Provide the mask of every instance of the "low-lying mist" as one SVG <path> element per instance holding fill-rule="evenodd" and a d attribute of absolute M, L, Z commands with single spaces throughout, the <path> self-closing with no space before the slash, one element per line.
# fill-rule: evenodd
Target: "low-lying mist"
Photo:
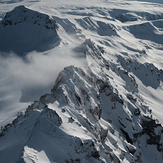
<path fill-rule="evenodd" d="M 57 47 L 49 52 L 45 53 L 41 53 L 34 51 L 27 54 L 23 58 L 16 55 L 12 53 L 4 55 L 4 54 L 0 56 L 0 104 L 1 108 L 0 109 L 1 113 L 0 118 L 0 124 L 4 120 L 11 115 L 16 114 L 20 110 L 24 108 L 25 109 L 29 103 L 35 100 L 39 99 L 40 96 L 46 93 L 50 93 L 51 89 L 55 83 L 55 81 L 60 71 L 61 71 L 67 66 L 71 65 L 84 66 L 84 59 L 80 57 L 75 56 L 74 51 L 69 48 L 64 47 L 64 48 Z"/>

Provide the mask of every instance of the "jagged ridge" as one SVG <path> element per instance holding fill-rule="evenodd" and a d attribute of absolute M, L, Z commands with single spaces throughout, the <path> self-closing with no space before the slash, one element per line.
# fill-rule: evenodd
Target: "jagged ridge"
<path fill-rule="evenodd" d="M 2 128 L 1 137 L 1 144 L 5 139 L 14 143 L 18 135 L 15 133 L 20 133 L 23 128 L 26 128 L 25 136 L 21 142 L 21 148 L 19 148 L 22 158 L 26 159 L 25 155 L 27 147 L 32 148 L 38 151 L 38 147 L 34 145 L 38 141 L 44 141 L 44 139 L 50 139 L 53 143 L 47 146 L 41 145 L 41 149 L 48 150 L 57 145 L 54 142 L 62 143 L 67 141 L 66 146 L 67 150 L 58 151 L 58 154 L 65 153 L 62 161 L 73 162 L 92 162 L 92 158 L 96 162 L 102 162 L 102 160 L 109 160 L 115 162 L 117 161 L 122 162 L 126 159 L 130 162 L 139 162 L 144 161 L 144 150 L 148 150 L 152 144 L 155 149 L 156 147 L 155 153 L 159 161 L 162 157 L 162 134 L 163 129 L 161 125 L 151 118 L 151 112 L 143 101 L 139 93 L 134 75 L 130 78 L 129 73 L 136 71 L 135 69 L 130 68 L 130 70 L 119 68 L 111 63 L 105 58 L 108 55 L 90 40 L 86 40 L 84 44 L 86 52 L 87 61 L 89 65 L 89 69 L 83 69 L 72 66 L 65 68 L 59 75 L 54 86 L 51 91 L 51 94 L 47 94 L 41 97 L 39 101 L 35 101 L 31 106 L 29 106 L 24 114 L 19 115 L 17 119 L 13 121 L 13 123 Z M 109 74 L 115 73 L 123 78 L 129 78 L 128 83 L 128 92 L 124 94 L 120 94 Z M 14 131 L 16 136 L 9 138 L 10 133 Z M 49 156 L 48 159 L 57 161 L 56 157 Z M 99 68 L 101 71 L 101 68 L 106 70 L 99 74 Z M 151 67 L 148 65 L 147 69 L 151 72 Z M 3 158 L 4 149 L 0 158 Z M 59 136 L 64 137 L 64 140 L 59 138 Z M 115 153 L 118 148 L 119 154 Z M 39 140 L 36 140 L 38 134 L 39 136 Z M 36 141 L 33 146 L 32 143 L 33 141 Z M 71 138 L 75 138 L 75 142 L 73 139 L 69 140 Z M 123 146 L 119 146 L 122 142 Z M 24 147 L 24 155 L 22 150 Z M 160 73 L 161 77 L 162 79 L 162 73 Z M 132 63 L 130 62 L 127 67 Z M 78 154 L 74 155 L 73 152 Z M 70 148 L 72 152 L 70 154 Z"/>

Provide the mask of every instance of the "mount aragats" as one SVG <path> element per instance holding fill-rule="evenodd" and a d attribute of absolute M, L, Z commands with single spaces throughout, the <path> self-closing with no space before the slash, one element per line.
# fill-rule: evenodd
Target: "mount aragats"
<path fill-rule="evenodd" d="M 0 163 L 56 163 L 159 163 L 163 162 L 163 50 L 163 4 L 156 3 L 129 1 L 94 0 L 86 1 L 54 1 L 50 0 L 46 1 L 42 0 L 36 1 L 20 0 L 0 1 L 0 49 L 1 53 L 0 60 L 0 124 L 1 128 L 0 133 Z"/>

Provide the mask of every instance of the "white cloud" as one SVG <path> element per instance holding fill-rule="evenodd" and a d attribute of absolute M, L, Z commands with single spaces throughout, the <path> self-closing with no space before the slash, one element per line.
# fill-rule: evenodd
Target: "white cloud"
<path fill-rule="evenodd" d="M 27 102 L 33 101 L 37 99 L 42 95 L 46 93 L 50 93 L 51 88 L 52 88 L 59 73 L 61 71 L 67 66 L 71 65 L 75 65 L 82 66 L 83 64 L 83 58 L 74 58 L 75 52 L 69 48 L 63 47 L 57 47 L 46 54 L 34 51 L 26 55 L 26 57 L 22 58 L 14 54 L 5 54 L 5 57 L 1 55 L 0 60 L 0 103 L 1 107 L 0 109 L 3 116 L 3 112 L 10 113 L 14 111 L 15 114 L 22 106 L 27 105 Z M 0 116 L 0 122 L 4 121 L 4 117 Z"/>

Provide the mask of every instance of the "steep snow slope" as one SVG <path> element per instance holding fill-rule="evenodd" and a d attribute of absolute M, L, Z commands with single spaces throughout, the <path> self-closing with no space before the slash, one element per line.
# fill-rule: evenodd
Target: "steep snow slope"
<path fill-rule="evenodd" d="M 39 100 L 34 101 L 24 112 L 19 112 L 16 119 L 1 127 L 0 140 L 0 160 L 3 162 L 54 162 L 123 162 L 137 162 L 150 163 L 163 161 L 163 116 L 162 112 L 163 94 L 163 72 L 162 68 L 163 30 L 162 22 L 163 14 L 161 4 L 157 4 L 121 1 L 87 1 L 82 2 L 78 1 L 54 2 L 49 0 L 47 4 L 43 1 L 33 3 L 26 1 L 10 4 L 3 3 L 3 6 L 15 6 L 22 3 L 26 4 L 30 8 L 48 14 L 51 18 L 55 20 L 58 27 L 57 32 L 61 41 L 58 47 L 61 49 L 71 49 L 74 57 L 84 63 L 74 66 L 67 66 L 59 73 L 54 86 L 49 94 L 42 95 Z M 50 57 L 49 52 L 47 51 L 42 53 Z M 55 54 L 56 48 L 51 51 Z"/>

